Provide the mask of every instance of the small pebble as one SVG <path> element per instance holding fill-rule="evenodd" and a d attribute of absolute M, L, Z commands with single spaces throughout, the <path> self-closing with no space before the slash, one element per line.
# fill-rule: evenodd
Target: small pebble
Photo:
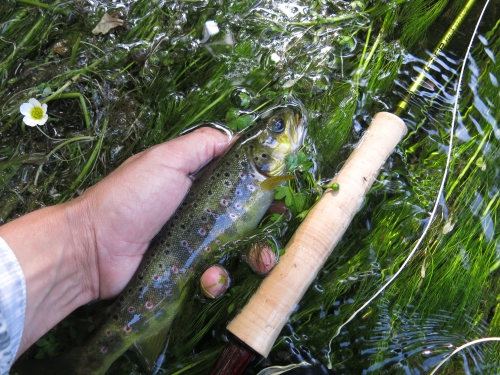
<path fill-rule="evenodd" d="M 201 287 L 202 292 L 205 297 L 210 298 L 216 298 L 224 294 L 229 287 L 230 279 L 227 271 L 223 267 L 218 265 L 215 265 L 208 268 L 203 274 L 200 279 Z"/>

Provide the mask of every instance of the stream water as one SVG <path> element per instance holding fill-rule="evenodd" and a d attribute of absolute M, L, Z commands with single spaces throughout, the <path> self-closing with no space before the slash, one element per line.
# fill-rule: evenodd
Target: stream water
<path fill-rule="evenodd" d="M 42 18 L 46 29 L 33 45 L 38 46 L 10 68 L 5 68 L 1 83 L 2 110 L 0 152 L 0 218 L 3 222 L 39 207 L 68 200 L 105 176 L 131 154 L 177 135 L 181 130 L 202 122 L 228 123 L 231 113 L 250 114 L 278 102 L 289 95 L 302 101 L 308 110 L 310 143 L 307 150 L 316 167 L 311 175 L 323 182 L 334 176 L 377 111 L 392 111 L 404 96 L 464 2 L 427 1 L 420 16 L 404 10 L 407 1 L 230 1 L 123 1 L 80 0 L 71 5 L 48 1 L 67 12 L 61 15 L 9 1 L 6 19 L 0 22 L 0 43 L 10 39 L 8 27 L 25 8 L 31 23 L 23 26 L 24 34 Z M 387 162 L 358 215 L 290 319 L 269 357 L 253 364 L 246 374 L 254 374 L 271 366 L 283 366 L 304 362 L 328 366 L 337 374 L 426 374 L 459 346 L 479 338 L 500 336 L 499 286 L 500 248 L 497 214 L 499 203 L 499 113 L 500 3 L 492 1 L 475 37 L 462 81 L 457 121 L 451 122 L 458 79 L 464 56 L 485 1 L 478 0 L 448 47 L 440 54 L 402 117 L 410 132 Z M 226 341 L 225 324 L 245 300 L 261 278 L 242 268 L 239 259 L 223 259 L 234 276 L 229 296 L 210 304 L 197 294 L 173 329 L 165 374 L 205 373 Z M 23 132 L 19 122 L 12 121 L 19 101 L 30 96 L 45 97 L 79 74 L 68 92 L 82 93 L 90 115 L 87 129 L 77 98 L 49 101 L 49 122 L 41 128 L 47 135 L 30 128 Z M 490 342 L 473 345 L 451 357 L 441 374 L 500 374 L 500 345 Z M 28 352 L 28 356 L 46 357 L 82 340 L 88 325 L 87 311 L 80 311 Z M 123 25 L 97 37 L 90 32 L 105 12 L 125 21 Z M 397 271 L 411 252 L 414 256 L 390 286 L 336 333 L 338 328 L 381 288 Z M 141 373 L 137 358 L 132 354 L 116 365 L 112 373 Z M 45 156 L 63 140 L 89 135 L 103 143 L 73 141 L 46 160 Z M 438 19 L 426 25 L 430 5 L 444 4 Z M 442 195 L 439 191 L 446 167 L 449 173 Z M 450 137 L 454 138 L 448 167 Z M 12 51 L 4 48 L 4 62 Z M 416 29 L 419 20 L 425 30 Z"/>

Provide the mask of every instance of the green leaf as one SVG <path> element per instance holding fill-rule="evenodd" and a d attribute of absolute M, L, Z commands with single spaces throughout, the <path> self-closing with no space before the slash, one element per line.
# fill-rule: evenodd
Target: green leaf
<path fill-rule="evenodd" d="M 49 356 L 53 356 L 57 354 L 58 354 L 59 346 L 61 346 L 57 343 L 51 343 L 51 344 L 47 346 L 44 348 Z"/>
<path fill-rule="evenodd" d="M 227 125 L 231 130 L 235 131 L 239 131 L 243 130 L 252 124 L 254 120 L 254 117 L 250 115 L 243 115 L 239 117 L 230 121 Z"/>
<path fill-rule="evenodd" d="M 226 113 L 225 117 L 226 121 L 231 121 L 238 118 L 240 113 L 239 114 L 239 110 L 236 108 L 230 108 Z"/>
<path fill-rule="evenodd" d="M 310 169 L 313 165 L 313 163 L 309 156 L 304 151 L 300 151 L 295 154 L 290 155 L 285 159 L 287 166 L 287 170 L 292 173 L 297 170 L 301 172 L 304 172 Z"/>
<path fill-rule="evenodd" d="M 287 186 L 279 186 L 274 190 L 276 190 L 275 199 L 280 200 L 290 195 L 290 188 Z"/>
<path fill-rule="evenodd" d="M 275 189 L 276 190 L 275 199 L 279 200 L 284 199 L 286 204 L 294 216 L 295 215 L 299 214 L 304 208 L 307 202 L 307 198 L 304 193 L 300 192 L 295 193 L 289 186 L 280 186 Z"/>
<path fill-rule="evenodd" d="M 40 339 L 36 341 L 36 345 L 40 347 L 43 347 L 49 344 L 49 341 L 47 339 L 43 338 Z"/>
<path fill-rule="evenodd" d="M 294 194 L 294 201 L 293 205 L 294 205 L 297 212 L 297 213 L 301 212 L 304 208 L 306 203 L 306 196 L 301 192 Z"/>

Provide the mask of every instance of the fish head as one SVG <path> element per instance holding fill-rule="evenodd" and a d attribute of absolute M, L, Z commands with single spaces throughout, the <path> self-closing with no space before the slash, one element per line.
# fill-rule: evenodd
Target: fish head
<path fill-rule="evenodd" d="M 263 114 L 260 119 L 263 123 L 253 140 L 253 145 L 251 148 L 251 158 L 257 171 L 262 174 L 269 177 L 282 175 L 285 168 L 285 158 L 294 153 L 302 146 L 306 131 L 306 118 L 303 111 L 291 106 L 289 107 L 277 107 Z"/>

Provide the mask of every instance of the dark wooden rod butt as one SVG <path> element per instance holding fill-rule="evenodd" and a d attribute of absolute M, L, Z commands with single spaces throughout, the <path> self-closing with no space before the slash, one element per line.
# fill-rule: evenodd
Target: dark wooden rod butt
<path fill-rule="evenodd" d="M 245 344 L 233 337 L 231 337 L 218 360 L 218 361 L 210 371 L 209 375 L 239 375 L 243 373 L 257 354 Z"/>

